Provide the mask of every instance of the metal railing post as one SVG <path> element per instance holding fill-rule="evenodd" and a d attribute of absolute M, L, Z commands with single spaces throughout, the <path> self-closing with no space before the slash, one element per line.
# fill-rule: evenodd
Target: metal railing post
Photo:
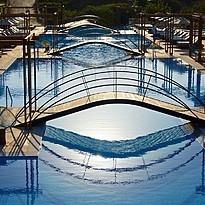
<path fill-rule="evenodd" d="M 117 69 L 115 72 L 115 97 L 117 100 Z"/>
<path fill-rule="evenodd" d="M 32 121 L 32 115 L 31 117 L 32 111 L 32 73 L 31 68 L 32 70 L 31 66 L 32 68 L 31 63 L 31 41 L 29 40 L 27 44 L 27 48 L 28 62 L 28 86 L 29 102 L 29 126 L 30 128 L 32 124 L 31 119 Z"/>
<path fill-rule="evenodd" d="M 24 87 L 24 118 L 25 128 L 27 128 L 27 110 L 26 106 L 27 96 L 26 98 L 27 92 L 27 85 L 26 78 L 27 80 L 26 75 L 27 71 L 26 73 L 26 66 L 27 68 L 26 63 L 26 39 L 24 39 L 23 42 L 23 71 Z"/>
<path fill-rule="evenodd" d="M 82 72 L 82 78 L 86 91 L 89 102 L 91 102 L 90 98 L 90 94 L 89 89 L 87 85 L 86 79 L 85 78 L 83 70 Z"/>
<path fill-rule="evenodd" d="M 147 84 L 143 97 L 142 102 L 144 101 L 145 96 L 147 92 L 148 87 L 152 76 L 150 76 L 148 81 Z"/>
<path fill-rule="evenodd" d="M 34 57 L 34 89 L 35 103 L 35 112 L 37 108 L 36 92 L 37 93 L 36 91 L 37 89 L 37 80 L 36 65 L 36 45 L 34 40 L 33 50 L 34 54 L 33 59 Z"/>
<path fill-rule="evenodd" d="M 10 108 L 11 107 L 13 106 L 13 99 L 10 91 L 8 86 L 6 86 L 6 108 L 8 108 L 8 95 L 9 95 L 11 102 Z"/>

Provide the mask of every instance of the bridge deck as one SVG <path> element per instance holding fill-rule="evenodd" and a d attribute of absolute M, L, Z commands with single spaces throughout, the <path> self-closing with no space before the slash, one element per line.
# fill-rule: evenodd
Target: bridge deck
<path fill-rule="evenodd" d="M 112 47 L 117 48 L 136 55 L 140 55 L 142 54 L 137 51 L 135 50 L 137 49 L 132 49 L 128 47 L 126 47 L 112 43 L 107 41 L 99 40 L 87 40 L 89 41 L 85 41 L 77 43 L 72 45 L 66 46 L 55 51 L 50 51 L 49 54 L 58 54 L 58 53 L 73 49 L 84 45 L 91 44 L 103 44 L 108 45 Z"/>
<path fill-rule="evenodd" d="M 33 116 L 33 123 L 39 123 L 54 119 L 86 109 L 97 106 L 105 104 L 114 104 L 118 103 L 125 104 L 130 104 L 140 106 L 166 114 L 184 119 L 197 123 L 201 124 L 205 123 L 205 115 L 203 112 L 203 108 L 199 108 L 191 112 L 183 107 L 164 102 L 151 98 L 145 97 L 143 100 L 143 96 L 136 94 L 132 93 L 120 92 L 108 92 L 104 93 L 99 93 L 91 95 L 89 97 L 84 97 L 68 102 L 49 108 L 44 112 L 40 109 L 41 115 L 37 111 Z"/>

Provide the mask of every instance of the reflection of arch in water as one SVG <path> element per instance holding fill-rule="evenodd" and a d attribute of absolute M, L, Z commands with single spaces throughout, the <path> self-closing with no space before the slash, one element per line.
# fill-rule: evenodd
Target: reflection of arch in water
<path fill-rule="evenodd" d="M 168 159 L 170 159 L 179 154 L 191 145 L 195 140 L 196 139 L 192 136 L 187 136 L 190 141 L 187 143 L 182 147 L 181 147 L 164 157 L 160 157 L 160 158 L 156 160 L 152 160 L 150 163 L 136 166 L 137 167 L 128 167 L 122 168 L 124 167 L 117 168 L 117 159 L 113 160 L 114 165 L 113 168 L 99 168 L 89 165 L 90 156 L 85 155 L 85 159 L 87 159 L 82 162 L 84 163 L 77 162 L 65 157 L 58 154 L 54 151 L 48 148 L 47 146 L 43 145 L 43 150 L 55 157 L 59 160 L 63 160 L 63 161 L 68 163 L 69 164 L 85 168 L 85 170 L 82 176 L 79 176 L 81 175 L 75 173 L 62 170 L 58 165 L 54 165 L 54 163 L 41 158 L 40 159 L 43 163 L 56 171 L 62 174 L 67 174 L 65 175 L 71 176 L 75 178 L 88 181 L 92 183 L 103 184 L 121 184 L 140 183 L 145 181 L 149 181 L 165 177 L 169 174 L 176 171 L 185 166 L 190 162 L 200 155 L 204 150 L 205 149 L 203 149 L 190 157 L 189 159 L 182 163 L 177 166 L 170 168 L 166 171 L 153 175 L 154 174 L 150 175 L 147 173 L 147 178 L 145 179 L 139 179 L 127 180 L 121 181 L 117 181 L 117 173 L 121 174 L 124 173 L 143 170 L 144 171 L 146 171 L 149 167 L 149 170 L 152 166 L 167 162 Z M 86 178 L 86 170 L 103 171 L 107 173 L 109 173 L 109 172 L 114 174 L 114 181 L 106 181 L 99 179 L 94 179 Z M 59 135 L 58 133 L 58 136 L 62 135 L 62 129 Z M 81 141 L 78 138 L 77 142 Z M 177 143 L 179 142 L 173 142 L 173 144 Z M 171 128 L 171 129 L 173 134 L 173 131 Z M 139 155 L 143 155 L 143 153 Z"/>
<path fill-rule="evenodd" d="M 172 153 L 171 153 L 164 157 L 149 163 L 132 167 L 128 167 L 122 168 L 124 167 L 116 168 L 98 168 L 91 166 L 87 164 L 80 163 L 68 158 L 66 158 L 57 153 L 43 144 L 43 149 L 48 152 L 52 155 L 58 158 L 71 164 L 90 169 L 99 171 L 114 172 L 120 173 L 125 172 L 130 172 L 137 171 L 143 169 L 147 169 L 157 164 L 160 164 L 174 157 L 182 152 L 182 151 L 191 146 L 191 145 L 195 140 L 193 137 L 191 140 L 182 147 L 179 148 Z M 87 152 L 85 152 L 85 157 L 86 159 Z M 143 156 L 143 154 L 142 154 L 138 156 Z M 116 158 L 112 158 L 116 160 L 118 159 Z M 90 152 L 89 155 L 91 156 Z M 99 155 L 101 154 L 99 153 L 98 153 Z M 85 163 L 85 160 L 84 161 Z"/>
<path fill-rule="evenodd" d="M 116 180 L 117 176 L 117 169 L 114 168 L 112 172 L 115 172 L 114 179 L 113 181 L 104 181 L 100 179 L 90 179 L 85 177 L 86 169 L 89 169 L 90 167 L 88 164 L 89 161 L 87 161 L 87 165 L 85 167 L 85 171 L 81 177 L 79 174 L 75 174 L 75 173 L 63 170 L 46 160 L 41 158 L 38 159 L 55 171 L 59 172 L 57 173 L 65 174 L 68 176 L 74 177 L 76 179 L 87 181 L 94 184 L 136 184 L 142 183 L 142 182 L 155 180 L 166 177 L 167 175 L 179 170 L 179 169 L 184 167 L 192 161 L 202 153 L 204 152 L 204 149 L 202 149 L 202 150 L 198 152 L 193 156 L 191 156 L 188 160 L 181 164 L 172 168 L 169 170 L 155 175 L 151 175 L 147 174 L 147 179 L 137 179 L 121 181 L 117 182 Z M 144 166 L 141 166 L 141 168 L 137 168 L 131 170 L 133 171 L 140 170 L 143 170 L 148 169 Z M 124 172 L 128 171 L 126 167 Z M 118 173 L 122 173 L 121 169 Z M 107 172 L 109 172 L 109 170 L 104 170 Z"/>

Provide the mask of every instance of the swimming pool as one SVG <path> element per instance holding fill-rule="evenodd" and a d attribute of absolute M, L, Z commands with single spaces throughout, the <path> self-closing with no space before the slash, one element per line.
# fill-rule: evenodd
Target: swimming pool
<path fill-rule="evenodd" d="M 198 129 L 192 130 L 186 122 L 180 119 L 135 106 L 119 104 L 115 105 L 106 105 L 83 111 L 51 121 L 47 123 L 39 158 L 18 159 L 0 159 L 0 204 L 10 205 L 23 204 L 35 205 L 40 204 L 129 204 L 163 204 L 167 205 L 180 204 L 204 204 L 205 200 L 204 185 L 204 150 L 195 138 L 200 133 Z M 113 65 L 128 65 L 137 66 L 143 63 L 146 68 L 157 71 L 176 80 L 203 100 L 204 94 L 204 76 L 192 69 L 183 62 L 176 59 L 147 59 L 131 58 L 124 52 L 105 46 L 87 45 L 87 46 L 66 52 L 58 58 L 39 59 L 37 63 L 38 73 L 37 90 L 41 89 L 50 82 L 71 72 L 102 64 Z M 0 104 L 5 105 L 5 86 L 9 86 L 14 100 L 14 106 L 20 106 L 23 102 L 22 60 L 18 59 L 0 78 L 1 85 Z M 160 84 L 183 98 L 191 107 L 197 106 L 194 100 L 190 97 L 178 92 L 175 87 L 170 87 L 170 84 Z"/>

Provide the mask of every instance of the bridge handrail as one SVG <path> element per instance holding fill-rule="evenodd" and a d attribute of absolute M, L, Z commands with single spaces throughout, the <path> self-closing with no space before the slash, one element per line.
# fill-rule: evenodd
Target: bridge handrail
<path fill-rule="evenodd" d="M 64 81 L 64 82 L 58 85 L 54 88 L 53 88 L 50 90 L 48 90 L 40 96 L 38 97 L 37 98 L 38 94 L 39 94 L 44 90 L 51 85 L 53 85 L 56 81 L 50 84 L 43 89 L 38 93 L 37 94 L 35 98 L 35 100 L 37 100 L 41 98 L 42 97 L 47 94 L 54 89 L 56 89 L 56 88 L 61 86 L 69 82 L 75 81 L 75 80 L 83 78 L 81 77 L 83 76 L 79 76 L 75 78 L 72 78 L 72 79 L 68 81 Z M 98 74 L 113 73 L 113 71 L 103 71 L 101 72 L 88 74 L 84 76 L 86 77 Z M 118 72 L 122 72 L 135 74 L 139 74 L 139 73 L 127 71 L 116 71 Z M 107 78 L 102 78 L 97 80 L 104 80 L 111 79 L 113 80 L 113 78 L 109 78 L 111 77 Z M 131 78 L 117 78 L 119 79 L 130 80 L 134 80 Z M 76 85 L 69 88 L 70 89 L 71 89 L 80 85 L 85 84 L 83 83 Z M 154 84 L 149 84 L 151 85 L 161 89 L 161 87 L 157 86 Z M 154 77 L 152 75 L 148 74 L 147 75 L 147 76 L 152 77 Z M 163 78 L 159 78 L 159 79 L 164 80 Z M 136 81 L 140 81 L 141 80 L 137 80 L 133 79 Z M 155 79 L 157 77 L 155 76 L 154 76 Z M 91 82 L 93 81 L 89 81 L 87 82 Z M 92 80 L 95 81 L 96 81 L 96 80 Z M 80 72 L 82 72 L 81 70 Z M 146 83 L 145 81 L 144 83 Z M 34 103 L 33 101 L 32 103 Z"/>
<path fill-rule="evenodd" d="M 204 106 L 204 103 L 196 96 L 186 88 L 176 81 L 160 73 L 158 73 L 154 71 L 144 68 L 143 69 L 135 66 L 130 66 L 118 65 L 112 66 L 106 66 L 107 67 L 118 68 L 131 68 L 140 69 L 144 71 L 144 75 L 147 71 L 148 72 L 155 74 L 155 76 L 152 76 L 156 78 L 156 77 L 162 80 L 166 79 L 167 80 L 171 82 L 175 85 L 184 90 L 195 98 L 201 105 L 202 106 Z M 76 71 L 72 73 L 70 73 L 52 82 L 46 86 L 35 95 L 38 95 L 45 90 L 50 86 L 51 86 L 55 83 L 73 75 L 77 74 L 78 73 L 84 72 L 93 69 L 104 69 L 105 67 L 105 66 L 95 66 L 97 67 L 93 67 L 85 68 L 86 69 Z M 112 71 L 102 71 L 104 72 L 100 72 L 99 74 L 110 72 L 114 72 Z M 128 73 L 128 71 L 124 71 L 126 73 Z M 95 75 L 98 74 L 98 73 L 94 73 Z M 141 73 L 137 73 L 137 74 L 141 74 L 142 72 Z M 124 72 L 123 71 L 119 71 L 122 72 Z M 87 74 L 86 76 L 88 76 Z"/>
<path fill-rule="evenodd" d="M 168 97 L 168 95 L 166 95 L 163 93 L 147 87 L 149 86 L 149 85 L 161 89 L 161 87 L 149 82 L 145 82 L 143 83 L 148 85 L 146 86 L 139 85 L 141 86 L 134 85 L 130 85 L 119 83 L 121 84 L 117 83 L 117 85 L 118 86 L 132 86 L 142 88 L 147 90 L 148 89 L 152 91 L 154 91 L 158 93 L 163 94 Z M 164 91 L 168 93 L 170 95 L 174 97 L 170 99 L 175 99 L 176 103 L 177 102 L 188 109 L 191 110 L 182 100 L 166 90 L 162 90 Z M 65 92 L 72 89 L 85 84 L 85 83 L 86 82 L 82 82 L 78 84 L 76 84 L 64 90 L 57 95 L 60 95 Z M 59 85 L 58 85 L 50 90 L 48 90 L 40 96 L 37 98 L 36 98 L 37 100 L 44 96 L 46 94 L 60 86 L 65 84 L 69 81 L 65 82 L 64 82 Z M 137 82 L 143 82 L 140 80 L 129 78 L 118 77 L 117 79 L 120 80 L 127 80 Z M 104 77 L 102 78 L 97 80 L 99 81 L 110 80 L 114 80 L 117 78 L 113 77 Z M 75 78 L 73 78 L 68 82 L 71 82 L 82 78 L 82 76 L 79 76 Z M 113 73 L 113 71 L 112 71 L 103 71 L 98 74 Z M 97 86 L 89 87 L 89 89 L 93 89 L 96 88 L 101 87 L 103 86 L 101 85 Z M 96 75 L 96 73 L 94 73 L 90 74 L 84 75 L 84 77 L 93 76 L 91 75 Z M 95 78 L 94 80 L 90 80 L 86 81 L 88 84 L 96 81 Z M 79 90 L 79 91 L 74 94 L 76 94 L 87 90 L 87 88 L 85 89 Z M 105 86 L 104 84 L 103 87 L 107 86 L 111 86 L 116 85 L 116 84 L 107 84 L 107 82 Z M 48 103 L 44 103 L 38 108 L 40 109 L 46 105 Z M 56 98 L 56 96 L 53 96 L 53 97 L 48 100 L 50 101 Z M 149 78 L 150 80 L 153 76 L 148 74 Z M 135 72 L 126 72 L 127 73 L 137 74 Z M 144 98 L 146 93 L 144 93 L 143 98 Z M 121 72 L 125 72 L 126 71 L 119 71 Z M 119 72 L 118 70 L 117 72 Z M 70 94 L 69 96 L 71 96 Z M 155 76 L 154 77 L 155 79 Z M 62 101 L 62 98 L 61 99 Z"/>
<path fill-rule="evenodd" d="M 197 98 L 197 100 L 201 103 L 199 104 L 203 105 L 203 102 L 199 101 L 201 100 L 199 99 L 185 88 L 178 83 L 169 78 L 165 77 L 167 76 L 164 76 L 161 74 L 148 70 L 147 71 L 152 72 L 158 75 L 158 76 L 162 76 L 162 78 L 160 79 L 164 80 L 164 78 L 168 78 L 167 79 L 173 81 L 171 82 L 177 85 L 183 89 L 184 89 L 196 98 Z M 79 72 L 83 72 L 81 71 L 76 71 L 76 72 L 69 74 L 68 75 L 61 78 L 57 80 L 56 81 L 51 83 L 43 89 L 38 93 L 37 94 L 37 95 L 41 93 L 42 91 L 46 89 L 51 85 L 52 85 L 58 81 L 71 75 L 74 75 Z M 96 74 L 100 74 L 110 72 L 114 72 L 112 71 L 104 71 L 102 72 L 94 73 L 96 76 Z M 93 75 L 91 74 L 87 74 L 86 76 Z M 95 67 L 94 69 L 99 68 L 100 68 L 100 67 Z M 89 69 L 87 69 L 82 70 L 85 71 Z M 128 71 L 125 71 L 125 73 L 128 73 Z M 122 71 L 117 71 L 120 72 L 124 72 Z M 153 77 L 156 78 L 156 75 Z M 146 69 L 142 69 L 144 70 L 146 71 Z M 103 68 L 105 67 L 101 67 L 101 68 Z M 138 66 L 137 69 L 139 69 Z M 120 67 L 122 66 L 117 66 Z M 128 67 L 127 65 L 126 67 Z M 129 73 L 131 73 L 130 71 Z M 141 74 L 140 72 L 139 74 Z M 44 94 L 46 94 L 45 92 Z M 133 66 L 132 67 L 133 69 Z"/>
<path fill-rule="evenodd" d="M 88 88 L 84 88 L 84 89 L 79 90 L 68 95 L 56 101 L 48 106 L 43 110 L 42 109 L 47 103 L 48 101 L 38 108 L 37 112 L 39 112 L 39 113 L 36 117 L 35 115 L 35 119 L 41 114 L 50 108 L 54 106 L 63 100 L 72 96 L 76 94 L 81 93 L 85 91 L 86 93 L 87 89 Z M 177 97 L 170 93 L 166 94 L 162 92 L 157 91 L 157 94 L 158 93 L 163 95 L 173 100 L 181 105 L 188 110 L 197 118 L 199 117 L 189 108 L 189 106 L 182 101 Z M 139 86 L 135 85 L 130 85 L 118 83 L 117 86 L 126 86 L 133 87 L 148 88 L 146 87 Z M 99 88 L 103 86 L 102 85 L 99 85 L 95 86 L 89 87 L 90 90 L 97 88 Z M 78 86 L 83 85 L 84 85 L 83 81 L 82 83 L 74 86 L 73 85 L 71 89 Z M 112 84 L 105 84 L 107 85 L 103 85 L 104 88 L 105 87 L 109 87 L 114 85 Z M 70 89 L 65 89 L 67 90 L 62 91 L 59 95 L 65 92 Z M 109 79 L 111 78 L 103 78 L 98 80 L 104 80 Z M 151 89 L 149 88 L 150 91 L 152 91 L 156 92 L 156 90 L 155 89 Z M 50 99 L 49 98 L 49 102 L 53 100 L 55 97 L 55 96 Z M 89 81 L 86 83 L 93 82 L 94 82 L 94 80 L 90 81 Z M 87 95 L 89 101 L 89 96 L 91 96 L 92 95 Z M 170 97 L 168 94 L 169 94 L 173 97 Z M 144 95 L 143 98 L 142 103 L 144 100 Z M 161 88 L 157 86 L 155 86 L 158 88 Z M 114 77 L 113 80 L 115 79 Z M 122 79 L 124 78 L 119 78 Z M 128 91 L 127 93 L 129 93 Z M 127 78 L 126 79 L 127 81 Z"/>
<path fill-rule="evenodd" d="M 123 68 L 133 68 L 139 70 L 134 72 L 133 71 L 115 70 L 114 69 L 118 68 L 118 67 L 122 68 L 122 66 L 118 65 L 120 66 L 108 66 L 113 69 L 113 70 L 97 72 L 85 74 L 85 77 L 106 73 L 122 72 L 127 73 L 137 74 L 141 74 L 143 73 L 138 71 L 140 70 L 143 71 L 145 76 L 151 76 L 154 78 L 158 77 L 157 78 L 162 80 L 164 81 L 165 79 L 171 81 L 173 85 L 174 84 L 181 88 L 187 92 L 199 101 L 202 106 L 204 106 L 203 102 L 199 99 L 191 92 L 182 86 L 182 85 L 175 81 L 163 75 L 147 69 L 140 69 L 139 67 L 129 66 L 123 66 Z M 44 88 L 40 91 L 37 94 L 33 99 L 32 102 L 33 103 L 35 102 L 35 98 L 37 100 L 44 96 L 51 91 L 69 82 L 82 78 L 82 76 L 80 75 L 76 77 L 57 85 L 56 87 L 46 91 L 47 88 L 48 88 L 52 85 L 60 80 L 64 79 L 68 77 L 71 77 L 76 74 L 82 73 L 82 69 L 81 71 L 76 71 L 72 73 L 67 74 L 67 75 L 62 77 L 51 83 Z M 174 96 L 176 102 L 177 102 L 185 107 L 190 110 L 192 110 L 184 103 L 178 97 L 178 99 L 172 94 L 168 92 L 160 87 L 155 85 L 156 84 L 149 84 L 156 87 L 166 92 L 170 95 L 170 94 Z M 105 68 L 104 66 L 100 66 L 98 67 L 87 68 L 83 70 L 83 72 L 84 72 L 88 70 L 95 69 L 95 70 L 101 68 Z M 68 90 L 78 86 L 83 85 L 83 82 L 79 84 L 75 85 L 61 92 L 58 96 L 64 92 Z M 139 82 L 142 82 L 141 80 L 132 79 L 126 78 L 119 78 L 117 79 L 132 80 Z M 110 78 L 104 78 L 104 79 L 101 77 L 102 80 L 108 79 L 112 80 L 116 79 L 114 78 L 108 77 Z M 24 108 L 22 108 L 18 115 L 19 116 L 21 115 Z M 147 87 L 142 87 L 142 85 L 138 86 L 135 85 L 135 87 L 146 88 L 147 90 Z M 86 82 L 88 83 L 95 82 L 96 78 L 95 80 L 89 81 Z M 146 71 L 147 71 L 156 75 L 147 74 Z M 113 86 L 113 84 L 109 84 L 109 86 Z M 127 84 L 120 84 L 123 85 L 127 86 Z M 157 92 L 159 93 L 164 95 L 164 93 Z M 44 105 L 48 104 L 47 103 L 47 102 L 43 104 Z M 152 91 L 156 92 L 156 89 Z M 97 87 L 103 87 L 101 86 L 103 85 L 99 86 Z M 82 92 L 84 91 L 86 90 L 82 90 Z M 143 81 L 144 82 L 142 83 L 147 83 Z M 47 91 L 44 93 L 42 92 Z M 55 98 L 54 96 L 52 99 Z M 99 79 L 97 79 L 97 80 L 101 80 Z M 151 90 L 150 87 L 149 90 Z M 166 96 L 169 97 L 171 96 Z"/>
<path fill-rule="evenodd" d="M 124 68 L 132 68 L 139 69 L 143 70 L 144 71 L 144 75 L 148 75 L 145 73 L 148 72 L 155 74 L 153 77 L 156 78 L 157 75 L 157 78 L 163 80 L 165 79 L 180 88 L 184 90 L 192 96 L 204 107 L 204 103 L 196 96 L 190 91 L 186 88 L 176 81 L 165 76 L 164 75 L 151 70 L 143 68 L 143 69 L 140 68 L 135 66 L 126 66 L 122 65 L 116 66 L 117 65 L 113 66 L 106 66 L 106 67 L 119 68 L 117 67 Z M 103 66 L 96 66 L 98 67 L 93 67 L 84 69 L 79 71 L 76 71 L 60 78 L 53 82 L 49 84 L 43 89 L 37 93 L 37 95 L 41 93 L 42 91 L 46 89 L 50 86 L 57 82 L 70 76 L 74 75 L 83 71 L 85 74 L 85 71 L 92 69 L 97 69 L 102 68 L 100 69 L 106 68 Z M 94 73 L 95 75 L 97 74 L 101 74 L 111 72 L 113 73 L 113 71 L 101 71 L 103 72 Z M 136 72 L 121 71 L 117 71 L 120 72 L 130 73 L 136 74 L 135 73 Z M 86 77 L 90 75 L 93 75 L 91 74 L 87 74 Z M 142 74 L 139 71 L 137 74 Z"/>
<path fill-rule="evenodd" d="M 6 86 L 6 108 L 8 108 L 8 95 L 10 97 L 11 103 L 10 107 L 14 106 L 13 105 L 13 100 L 10 90 L 8 86 Z"/>
<path fill-rule="evenodd" d="M 79 90 L 78 91 L 66 96 L 66 97 L 60 99 L 47 107 L 43 110 L 41 110 L 46 103 L 39 108 L 38 110 L 39 114 L 35 117 L 35 119 L 42 113 L 49 109 L 50 107 L 54 106 L 59 102 L 67 98 L 79 93 L 83 92 L 87 90 L 87 88 Z M 174 97 L 171 97 L 168 95 L 158 91 L 158 93 L 159 93 L 165 96 L 170 98 L 171 99 L 172 99 L 180 104 L 188 110 L 194 115 L 195 115 L 196 118 L 198 116 L 182 101 L 178 98 L 172 94 L 170 94 Z M 123 84 L 118 84 L 118 86 L 129 86 L 138 87 L 142 88 L 142 87 L 142 86 L 131 85 Z M 95 86 L 89 88 L 92 89 L 102 87 L 102 85 L 98 85 L 100 86 Z M 104 85 L 104 87 L 107 86 L 113 86 L 113 84 L 108 84 Z M 63 94 L 62 93 L 67 91 L 68 89 L 63 91 L 59 94 Z M 155 92 L 157 91 L 154 89 L 148 89 Z M 109 78 L 105 78 L 104 79 L 100 79 L 100 80 L 111 79 Z M 73 86 L 72 88 L 75 87 L 79 86 L 79 83 L 78 85 Z M 49 100 L 49 101 L 55 98 L 54 96 L 53 98 Z M 84 85 L 84 83 L 83 83 L 80 84 L 81 85 Z M 147 88 L 148 87 L 143 87 L 143 88 Z M 144 101 L 144 97 L 143 95 L 143 99 Z M 121 79 L 123 79 L 122 77 Z M 160 88 L 159 86 L 158 88 Z M 89 96 L 88 97 L 89 99 Z"/>

